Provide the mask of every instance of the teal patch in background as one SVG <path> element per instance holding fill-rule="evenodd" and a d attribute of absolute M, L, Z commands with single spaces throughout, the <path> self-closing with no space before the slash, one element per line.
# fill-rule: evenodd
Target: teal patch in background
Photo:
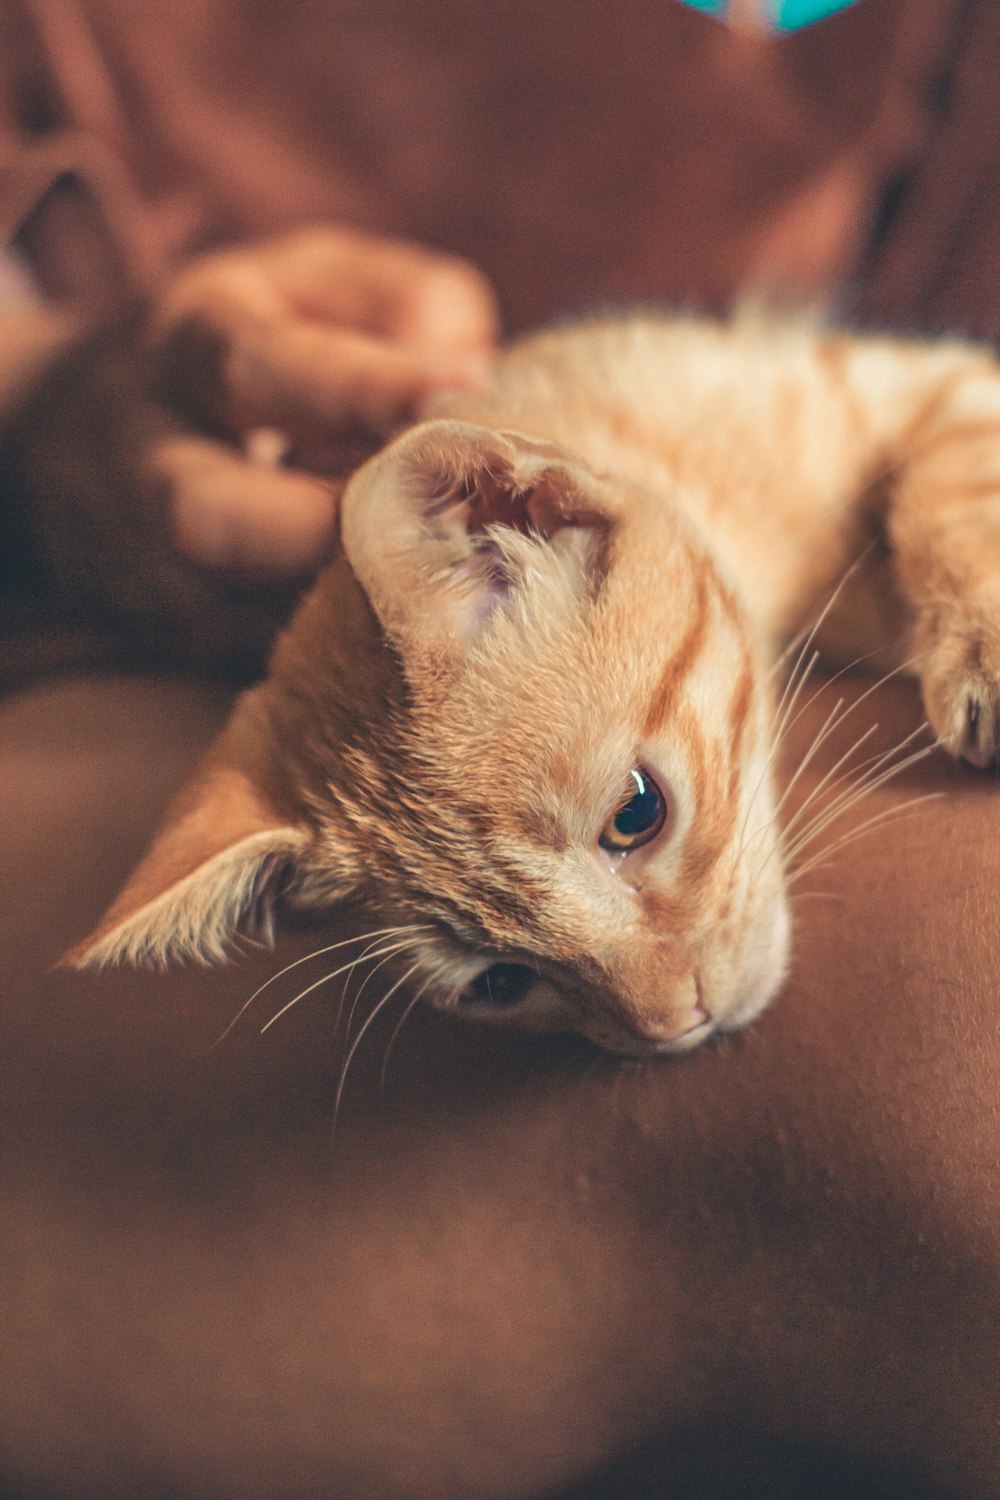
<path fill-rule="evenodd" d="M 813 24 L 847 8 L 856 0 L 760 0 L 761 24 L 782 32 L 794 31 Z M 729 6 L 729 0 L 683 0 L 689 7 L 724 19 Z"/>
<path fill-rule="evenodd" d="M 812 24 L 848 7 L 855 0 L 778 0 L 778 3 L 767 6 L 773 17 L 773 22 L 777 29 L 783 31 L 793 31 Z"/>

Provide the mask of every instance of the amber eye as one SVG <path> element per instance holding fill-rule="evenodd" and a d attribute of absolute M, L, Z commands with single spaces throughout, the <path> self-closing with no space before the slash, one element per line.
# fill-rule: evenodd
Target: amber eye
<path fill-rule="evenodd" d="M 460 1002 L 471 1003 L 498 1010 L 510 1008 L 520 1003 L 531 984 L 537 976 L 533 970 L 524 965 L 508 962 L 496 962 L 481 972 L 465 990 Z"/>
<path fill-rule="evenodd" d="M 642 768 L 634 768 L 630 774 L 635 787 L 633 793 L 602 831 L 599 841 L 601 848 L 613 853 L 625 853 L 650 842 L 662 829 L 667 815 L 666 798 L 647 771 Z"/>

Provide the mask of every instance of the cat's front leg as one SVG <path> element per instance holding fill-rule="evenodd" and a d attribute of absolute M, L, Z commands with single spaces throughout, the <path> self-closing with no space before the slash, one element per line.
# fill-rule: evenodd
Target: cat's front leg
<path fill-rule="evenodd" d="M 901 583 L 914 612 L 916 662 L 928 717 L 942 744 L 953 754 L 981 768 L 1000 760 L 1000 365 L 985 353 L 951 347 L 925 357 L 941 366 L 935 386 L 901 439 L 894 460 L 897 478 L 886 522 Z"/>

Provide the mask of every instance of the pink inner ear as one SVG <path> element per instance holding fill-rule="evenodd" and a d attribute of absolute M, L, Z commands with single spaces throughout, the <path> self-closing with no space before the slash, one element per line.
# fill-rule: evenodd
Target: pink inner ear
<path fill-rule="evenodd" d="M 530 503 L 534 493 L 533 489 L 518 489 L 509 473 L 499 477 L 490 471 L 484 470 L 463 480 L 463 496 L 469 507 L 467 527 L 470 534 L 481 533 L 490 525 L 501 524 L 525 534 L 541 531 L 532 514 Z"/>
<path fill-rule="evenodd" d="M 519 485 L 509 469 L 483 467 L 473 473 L 454 477 L 429 496 L 428 515 L 436 516 L 461 507 L 461 519 L 469 535 L 483 534 L 491 525 L 504 525 L 523 534 L 547 538 L 564 527 L 594 527 L 601 523 L 602 517 L 582 504 L 567 475 L 553 470 L 544 471 L 535 482 L 525 486 Z"/>
<path fill-rule="evenodd" d="M 506 525 L 524 534 L 548 537 L 562 527 L 592 524 L 594 518 L 581 515 L 578 507 L 574 508 L 565 490 L 567 482 L 563 476 L 550 473 L 543 474 L 536 483 L 523 489 L 517 487 L 509 475 L 499 479 L 487 471 L 477 476 L 470 486 L 468 528 L 470 532 L 479 532 L 494 524 Z"/>

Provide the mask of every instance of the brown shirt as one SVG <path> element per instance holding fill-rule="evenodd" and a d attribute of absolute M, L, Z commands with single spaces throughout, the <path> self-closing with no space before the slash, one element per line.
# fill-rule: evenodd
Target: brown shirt
<path fill-rule="evenodd" d="M 315 220 L 346 221 L 465 254 L 499 287 L 509 332 L 573 311 L 637 300 L 720 308 L 742 289 L 814 294 L 837 286 L 848 317 L 900 326 L 1000 335 L 1000 236 L 998 232 L 1000 13 L 996 0 L 864 0 L 802 32 L 778 38 L 737 31 L 672 0 L 514 0 L 184 0 L 0 0 L 0 229 L 50 297 L 93 313 L 148 288 L 182 257 L 212 244 Z M 66 661 L 130 660 L 135 641 L 191 662 L 253 669 L 272 624 L 257 595 L 236 598 L 172 554 L 160 515 L 144 511 L 99 468 L 108 405 L 83 366 L 62 390 L 95 453 L 68 457 L 43 426 L 56 422 L 48 392 L 33 411 L 31 478 L 11 443 L 0 466 L 0 684 Z M 133 580 L 128 616 L 100 580 Z M 38 645 L 39 613 L 57 632 Z M 66 644 L 66 609 L 79 650 Z"/>
<path fill-rule="evenodd" d="M 315 219 L 347 220 L 465 253 L 496 280 L 513 329 L 597 302 L 652 298 L 718 306 L 744 284 L 817 286 L 861 271 L 866 313 L 998 326 L 996 193 L 1000 178 L 995 81 L 1000 75 L 1000 13 L 993 0 L 865 0 L 802 32 L 778 39 L 736 32 L 672 0 L 508 0 L 503 6 L 474 0 L 171 0 L 5 0 L 0 9 L 0 54 L 6 74 L 0 100 L 0 227 L 25 245 L 46 287 L 88 301 L 146 284 L 193 247 Z"/>

